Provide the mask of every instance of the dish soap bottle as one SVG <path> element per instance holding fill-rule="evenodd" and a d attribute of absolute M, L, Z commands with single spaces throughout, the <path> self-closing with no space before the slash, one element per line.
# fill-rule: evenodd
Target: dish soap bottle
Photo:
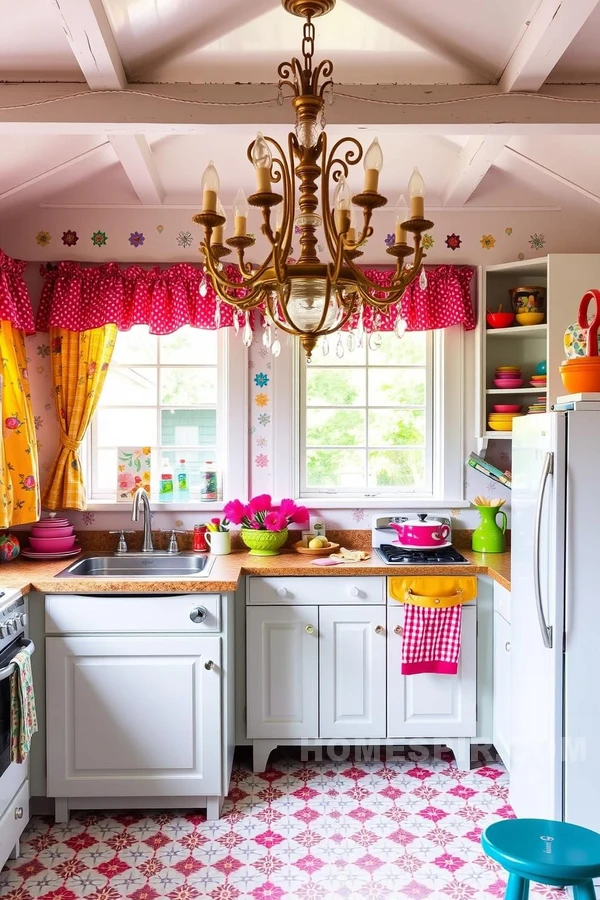
<path fill-rule="evenodd" d="M 168 460 L 162 459 L 159 483 L 159 502 L 172 502 L 174 499 L 174 493 L 173 474 Z"/>
<path fill-rule="evenodd" d="M 185 459 L 180 459 L 177 474 L 177 499 L 186 502 L 189 500 L 189 485 L 187 468 Z"/>
<path fill-rule="evenodd" d="M 204 465 L 201 477 L 200 497 L 201 501 L 208 502 L 218 500 L 217 473 L 217 469 L 212 461 L 206 461 Z"/>

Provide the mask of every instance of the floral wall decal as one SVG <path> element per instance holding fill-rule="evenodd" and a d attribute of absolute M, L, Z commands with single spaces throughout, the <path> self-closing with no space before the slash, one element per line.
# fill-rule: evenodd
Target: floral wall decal
<path fill-rule="evenodd" d="M 258 417 L 257 421 L 260 425 L 265 427 L 270 423 L 271 419 L 271 418 L 270 414 L 265 413 L 261 413 Z"/>
<path fill-rule="evenodd" d="M 511 236 L 513 232 L 513 228 L 509 226 L 505 228 L 505 233 L 507 236 Z"/>
<path fill-rule="evenodd" d="M 36 242 L 39 246 L 44 247 L 48 246 L 51 241 L 51 234 L 47 231 L 42 230 L 37 233 L 36 238 Z"/>
<path fill-rule="evenodd" d="M 131 246 L 138 247 L 143 245 L 145 240 L 145 235 L 141 232 L 131 232 L 128 239 Z"/>
<path fill-rule="evenodd" d="M 385 238 L 384 242 L 386 246 L 388 248 L 394 245 L 395 241 L 395 235 L 391 233 L 388 233 Z"/>
<path fill-rule="evenodd" d="M 92 244 L 97 247 L 101 247 L 106 245 L 108 239 L 106 233 L 102 231 L 97 231 L 92 234 L 91 239 Z"/>
<path fill-rule="evenodd" d="M 74 246 L 78 243 L 79 237 L 76 231 L 72 230 L 68 230 L 63 232 L 61 240 L 64 245 L 69 247 Z"/>
<path fill-rule="evenodd" d="M 180 247 L 185 248 L 191 246 L 192 242 L 192 236 L 191 232 L 187 231 L 180 231 L 176 237 L 177 243 Z"/>
<path fill-rule="evenodd" d="M 355 522 L 359 523 L 363 521 L 365 517 L 365 510 L 360 508 L 352 510 L 352 517 Z"/>
<path fill-rule="evenodd" d="M 422 245 L 425 250 L 433 248 L 435 241 L 432 235 L 428 233 L 423 235 L 422 241 Z"/>
<path fill-rule="evenodd" d="M 254 382 L 257 387 L 266 387 L 269 382 L 269 376 L 262 372 L 259 372 L 254 377 Z"/>
<path fill-rule="evenodd" d="M 460 248 L 462 241 L 459 235 L 454 233 L 447 235 L 445 240 L 446 246 L 450 249 L 454 251 Z"/>
<path fill-rule="evenodd" d="M 493 249 L 496 243 L 496 239 L 494 238 L 492 234 L 484 234 L 480 239 L 480 243 L 483 249 L 489 250 Z"/>
<path fill-rule="evenodd" d="M 520 252 L 517 257 L 518 260 L 521 261 L 525 259 L 525 254 L 521 252 Z"/>
<path fill-rule="evenodd" d="M 162 234 L 164 230 L 164 226 L 161 224 L 160 224 L 156 226 L 156 231 L 160 234 Z"/>
<path fill-rule="evenodd" d="M 541 250 L 544 246 L 546 242 L 544 234 L 535 233 L 529 237 L 529 242 L 531 249 L 537 250 Z"/>
<path fill-rule="evenodd" d="M 255 404 L 259 407 L 263 407 L 267 406 L 269 402 L 269 398 L 267 394 L 263 393 L 258 393 L 255 398 Z"/>
<path fill-rule="evenodd" d="M 41 344 L 43 345 L 38 345 L 37 350 L 37 354 L 42 358 L 50 356 L 50 347 L 46 344 Z"/>
<path fill-rule="evenodd" d="M 255 456 L 255 465 L 259 468 L 266 468 L 269 463 L 268 455 L 262 453 Z"/>

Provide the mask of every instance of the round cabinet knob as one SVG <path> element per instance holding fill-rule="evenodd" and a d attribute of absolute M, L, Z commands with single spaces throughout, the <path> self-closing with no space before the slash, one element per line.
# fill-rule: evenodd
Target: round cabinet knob
<path fill-rule="evenodd" d="M 25 613 L 21 613 L 19 617 L 20 623 L 23 628 L 27 623 L 27 616 Z"/>
<path fill-rule="evenodd" d="M 17 819 L 22 819 L 24 814 L 24 810 L 23 807 L 16 807 L 14 811 L 14 818 Z"/>
<path fill-rule="evenodd" d="M 398 625 L 394 629 L 394 633 L 399 636 L 402 636 L 403 634 L 403 627 Z"/>
<path fill-rule="evenodd" d="M 213 669 L 215 665 L 213 661 L 212 660 L 208 660 L 204 665 L 206 670 L 211 670 Z"/>
<path fill-rule="evenodd" d="M 314 626 L 310 625 L 306 625 L 305 629 L 306 633 L 310 635 L 314 633 Z"/>
<path fill-rule="evenodd" d="M 189 615 L 192 622 L 196 624 L 202 623 L 206 620 L 207 614 L 207 609 L 200 607 L 198 607 L 191 610 Z"/>
<path fill-rule="evenodd" d="M 511 648 L 511 642 L 509 641 L 508 640 L 505 644 L 505 651 L 510 652 Z"/>
<path fill-rule="evenodd" d="M 383 634 L 385 630 L 383 626 L 382 625 L 378 625 L 375 629 L 375 633 L 379 635 Z"/>
<path fill-rule="evenodd" d="M 360 590 L 356 587 L 352 587 L 350 590 L 350 595 L 354 597 L 358 597 L 360 594 Z"/>
<path fill-rule="evenodd" d="M 277 595 L 280 597 L 286 597 L 288 592 L 287 593 L 287 589 L 284 587 L 279 587 L 277 590 Z"/>

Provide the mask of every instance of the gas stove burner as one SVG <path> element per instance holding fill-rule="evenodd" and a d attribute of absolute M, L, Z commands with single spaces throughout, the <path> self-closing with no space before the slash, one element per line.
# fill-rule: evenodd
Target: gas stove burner
<path fill-rule="evenodd" d="M 391 565 L 439 565 L 468 564 L 468 560 L 452 547 L 447 547 L 431 550 L 417 550 L 401 548 L 390 544 L 385 544 L 376 549 L 378 553 L 384 562 Z"/>

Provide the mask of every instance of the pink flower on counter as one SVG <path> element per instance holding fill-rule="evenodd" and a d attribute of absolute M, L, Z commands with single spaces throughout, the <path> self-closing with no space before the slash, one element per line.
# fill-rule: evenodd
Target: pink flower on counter
<path fill-rule="evenodd" d="M 232 500 L 225 505 L 223 509 L 224 516 L 233 524 L 244 524 L 249 521 L 251 514 L 250 508 L 239 500 Z"/>
<path fill-rule="evenodd" d="M 285 517 L 287 522 L 299 524 L 305 523 L 309 518 L 309 513 L 307 508 L 302 506 L 297 506 L 295 502 L 290 498 L 283 498 L 279 505 L 279 512 Z"/>
<path fill-rule="evenodd" d="M 252 514 L 264 513 L 271 509 L 272 503 L 271 495 L 266 494 L 258 495 L 249 501 L 249 507 Z"/>
<path fill-rule="evenodd" d="M 279 531 L 284 530 L 287 526 L 287 517 L 281 513 L 276 511 L 273 511 L 266 514 L 264 521 L 264 524 L 267 531 Z"/>

